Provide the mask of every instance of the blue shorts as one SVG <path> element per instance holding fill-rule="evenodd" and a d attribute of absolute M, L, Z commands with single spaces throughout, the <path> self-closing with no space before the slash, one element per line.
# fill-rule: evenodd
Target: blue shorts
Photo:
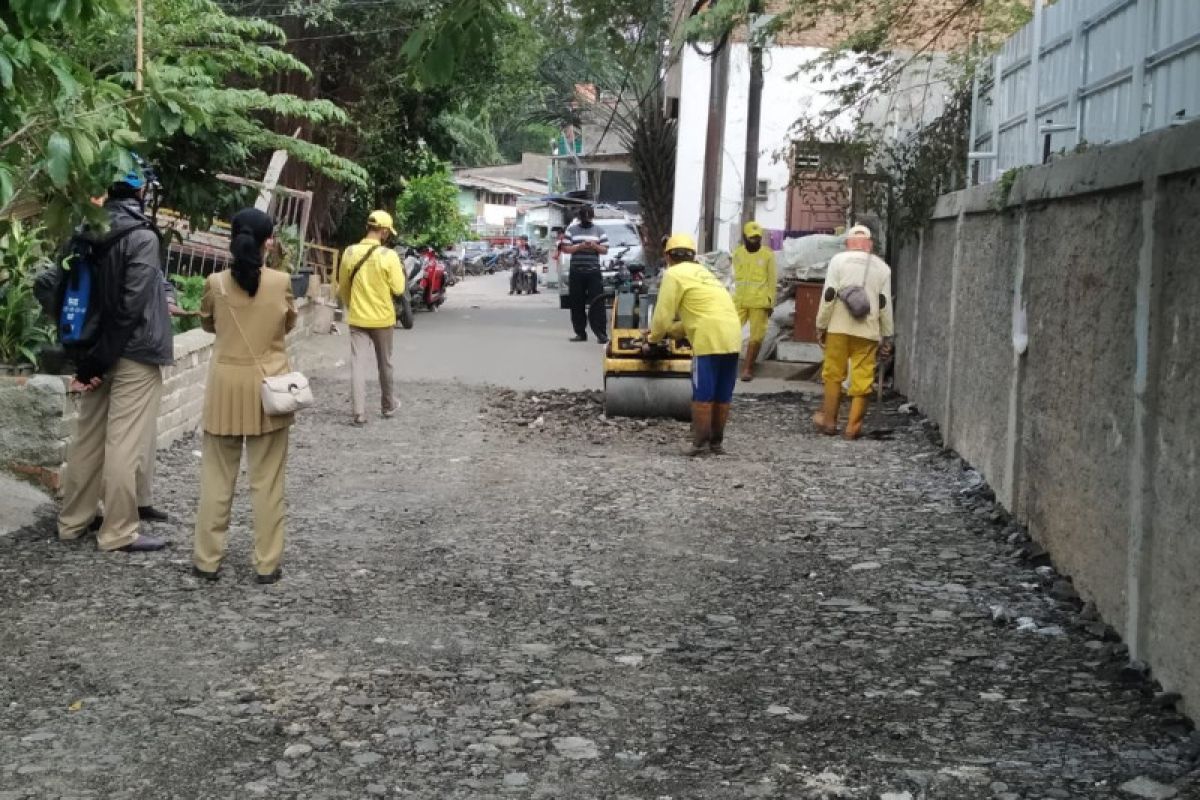
<path fill-rule="evenodd" d="M 739 353 L 699 356 L 694 357 L 692 367 L 693 402 L 727 404 L 731 403 L 738 377 Z"/>

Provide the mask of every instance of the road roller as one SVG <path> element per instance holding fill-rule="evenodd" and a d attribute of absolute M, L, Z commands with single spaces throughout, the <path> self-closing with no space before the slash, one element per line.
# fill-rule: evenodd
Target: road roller
<path fill-rule="evenodd" d="M 609 417 L 667 417 L 687 421 L 691 419 L 692 384 L 691 380 L 692 352 L 688 342 L 666 339 L 644 351 L 643 329 L 649 329 L 657 294 L 636 290 L 618 292 L 614 299 L 611 315 L 611 332 L 605 353 L 604 368 L 605 413 Z"/>

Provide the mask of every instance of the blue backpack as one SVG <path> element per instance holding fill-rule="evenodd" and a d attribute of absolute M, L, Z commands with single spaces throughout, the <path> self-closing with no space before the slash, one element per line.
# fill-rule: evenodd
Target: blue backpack
<path fill-rule="evenodd" d="M 109 232 L 103 239 L 96 240 L 80 232 L 72 237 L 58 263 L 35 278 L 34 292 L 45 314 L 55 321 L 58 340 L 67 348 L 87 348 L 99 339 L 103 303 L 101 273 L 108 250 L 133 231 L 141 229 L 154 230 L 148 223 L 140 223 Z"/>

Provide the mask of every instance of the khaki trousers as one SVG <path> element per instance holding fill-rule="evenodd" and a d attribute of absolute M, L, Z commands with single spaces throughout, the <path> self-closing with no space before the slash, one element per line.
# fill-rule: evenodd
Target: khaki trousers
<path fill-rule="evenodd" d="M 105 511 L 104 522 L 98 534 L 98 544 L 101 550 L 112 551 L 131 544 L 137 537 L 140 524 L 138 512 L 138 475 L 149 473 L 146 442 L 153 434 L 162 399 L 162 373 L 160 367 L 121 359 L 105 377 L 99 388 L 81 395 L 76 433 L 70 445 L 63 490 L 64 499 L 58 522 L 59 537 L 70 541 L 85 534 L 103 498 Z"/>
<path fill-rule="evenodd" d="M 154 423 L 149 426 L 144 444 L 145 450 L 142 466 L 137 475 L 137 500 L 139 507 L 152 506 L 152 487 L 156 472 L 157 442 L 157 414 L 156 412 Z"/>
<path fill-rule="evenodd" d="M 353 414 L 357 417 L 366 417 L 366 389 L 367 373 L 372 369 L 372 350 L 381 388 L 381 408 L 384 413 L 394 410 L 396 406 L 394 395 L 392 358 L 394 337 L 394 329 L 390 327 L 377 329 L 350 327 L 352 395 Z"/>
<path fill-rule="evenodd" d="M 284 545 L 284 505 L 285 471 L 289 442 L 289 428 L 257 436 L 219 436 L 205 433 L 203 437 L 200 496 L 194 543 L 194 566 L 206 572 L 217 571 L 225 554 L 233 497 L 240 466 L 244 442 L 247 457 L 247 467 L 253 512 L 254 532 L 254 566 L 259 575 L 270 575 L 280 566 Z"/>

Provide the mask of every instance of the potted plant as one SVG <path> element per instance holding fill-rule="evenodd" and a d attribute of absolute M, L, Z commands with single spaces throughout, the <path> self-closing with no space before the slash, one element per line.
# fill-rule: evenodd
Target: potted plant
<path fill-rule="evenodd" d="M 289 273 L 291 277 L 293 295 L 298 298 L 307 296 L 312 274 L 312 270 L 304 265 L 302 258 L 304 244 L 295 225 L 289 225 L 279 229 L 275 237 L 275 247 L 268 256 L 268 266 Z"/>
<path fill-rule="evenodd" d="M 6 231 L 0 237 L 0 374 L 28 374 L 33 372 L 38 360 L 40 348 L 53 342 L 53 328 L 44 318 L 39 304 L 33 292 L 34 273 L 44 261 L 40 229 L 26 229 L 18 222 L 7 223 Z"/>

